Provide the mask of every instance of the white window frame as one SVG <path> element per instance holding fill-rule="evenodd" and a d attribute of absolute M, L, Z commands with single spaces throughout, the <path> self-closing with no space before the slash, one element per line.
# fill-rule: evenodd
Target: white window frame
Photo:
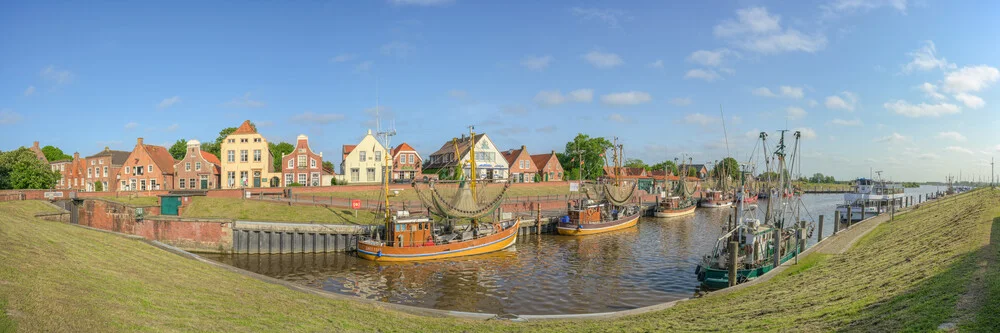
<path fill-rule="evenodd" d="M 291 173 L 286 173 L 285 176 L 285 185 L 286 187 L 290 185 L 293 181 L 294 175 Z"/>
<path fill-rule="evenodd" d="M 244 150 L 240 150 L 240 163 L 244 163 L 249 162 L 249 151 L 245 149 Z"/>
<path fill-rule="evenodd" d="M 234 163 L 235 161 L 235 150 L 228 150 L 227 155 L 227 162 Z"/>
<path fill-rule="evenodd" d="M 180 178 L 179 181 L 179 189 L 186 189 L 186 179 L 182 178 Z"/>
<path fill-rule="evenodd" d="M 153 165 L 151 164 L 149 164 L 147 168 L 147 173 L 152 173 L 153 171 Z"/>
<path fill-rule="evenodd" d="M 185 162 L 185 171 L 191 171 L 191 162 Z"/>
<path fill-rule="evenodd" d="M 289 159 L 287 165 L 287 169 L 294 169 L 295 159 L 294 157 Z"/>
<path fill-rule="evenodd" d="M 361 162 L 365 162 L 366 160 L 366 152 L 364 151 L 359 151 L 359 161 Z"/>
<path fill-rule="evenodd" d="M 317 166 L 316 160 L 312 158 L 309 159 L 310 163 L 310 168 L 316 168 Z"/>
<path fill-rule="evenodd" d="M 375 161 L 382 161 L 382 157 L 381 154 L 382 152 L 377 150 L 375 153 L 374 158 L 375 156 Z"/>
<path fill-rule="evenodd" d="M 299 184 L 304 186 L 308 185 L 307 173 L 299 173 L 297 174 L 298 178 L 298 182 Z"/>
<path fill-rule="evenodd" d="M 262 160 L 262 151 L 259 149 L 255 149 L 253 152 L 253 161 L 256 162 L 261 162 Z"/>
<path fill-rule="evenodd" d="M 201 171 L 201 167 L 202 163 L 200 162 L 196 162 L 195 165 L 195 170 L 197 171 Z"/>

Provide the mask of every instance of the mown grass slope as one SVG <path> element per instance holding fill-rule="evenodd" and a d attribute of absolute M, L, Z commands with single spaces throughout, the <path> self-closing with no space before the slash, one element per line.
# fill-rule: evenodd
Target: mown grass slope
<path fill-rule="evenodd" d="M 365 225 L 382 222 L 374 220 L 374 212 L 362 210 L 357 211 L 357 218 L 354 210 L 342 208 L 302 205 L 290 205 L 286 203 L 230 198 L 192 197 L 192 203 L 182 211 L 182 217 L 223 218 L 257 221 L 306 223 L 353 224 Z"/>

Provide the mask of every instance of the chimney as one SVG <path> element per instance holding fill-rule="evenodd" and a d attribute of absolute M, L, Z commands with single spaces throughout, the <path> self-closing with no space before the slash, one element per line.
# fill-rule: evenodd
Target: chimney
<path fill-rule="evenodd" d="M 79 158 L 79 152 L 75 152 L 73 156 L 74 156 L 74 160 L 80 159 Z"/>
<path fill-rule="evenodd" d="M 144 138 L 141 137 L 137 138 L 137 145 L 141 146 L 142 144 L 143 146 L 143 139 Z"/>
<path fill-rule="evenodd" d="M 107 146 L 104 148 L 105 151 L 109 151 L 110 150 L 109 146 Z"/>
<path fill-rule="evenodd" d="M 34 141 L 33 144 L 33 148 L 38 149 L 40 148 L 39 143 L 39 141 Z"/>
<path fill-rule="evenodd" d="M 521 148 L 522 151 L 526 150 L 526 146 L 524 145 L 522 145 Z"/>
<path fill-rule="evenodd" d="M 555 151 L 553 149 L 551 152 L 552 155 L 555 155 Z"/>

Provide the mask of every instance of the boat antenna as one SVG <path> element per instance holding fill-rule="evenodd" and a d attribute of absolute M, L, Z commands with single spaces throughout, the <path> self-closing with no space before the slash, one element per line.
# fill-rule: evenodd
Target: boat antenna
<path fill-rule="evenodd" d="M 726 128 L 724 115 L 722 106 L 720 103 L 720 113 L 722 120 L 722 124 L 724 131 L 724 135 L 727 153 L 727 157 L 731 156 L 729 149 L 728 138 L 728 136 Z"/>

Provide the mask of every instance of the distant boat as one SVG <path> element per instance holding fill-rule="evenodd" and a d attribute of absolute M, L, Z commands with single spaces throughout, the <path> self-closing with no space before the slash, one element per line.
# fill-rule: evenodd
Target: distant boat
<path fill-rule="evenodd" d="M 699 205 L 704 208 L 720 208 L 731 207 L 733 204 L 733 199 L 724 192 L 719 190 L 706 190 L 702 199 Z"/>
<path fill-rule="evenodd" d="M 879 179 L 873 179 L 859 178 L 852 183 L 852 191 L 844 194 L 844 203 L 837 205 L 836 211 L 840 212 L 841 221 L 859 221 L 866 217 L 871 217 L 876 216 L 891 209 L 889 205 L 900 200 L 905 196 L 902 184 L 889 182 Z M 851 213 L 848 218 L 848 209 Z M 878 172 L 879 176 L 882 172 Z"/>

